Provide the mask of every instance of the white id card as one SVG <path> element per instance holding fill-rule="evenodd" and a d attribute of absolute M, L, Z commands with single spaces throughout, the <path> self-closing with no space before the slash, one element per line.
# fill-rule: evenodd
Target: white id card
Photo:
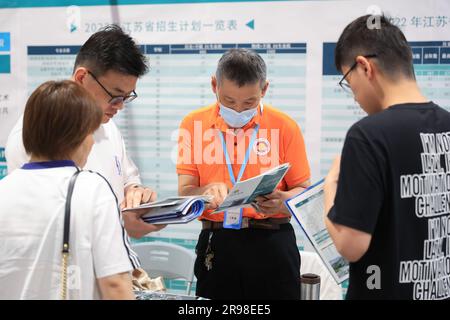
<path fill-rule="evenodd" d="M 228 210 L 227 210 L 224 215 L 224 219 L 223 226 L 224 228 L 233 229 L 240 229 L 241 227 L 243 213 L 243 209 L 241 208 L 236 208 Z"/>

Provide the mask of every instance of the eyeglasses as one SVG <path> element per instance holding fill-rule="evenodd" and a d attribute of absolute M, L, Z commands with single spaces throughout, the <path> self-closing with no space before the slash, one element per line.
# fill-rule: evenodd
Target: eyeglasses
<path fill-rule="evenodd" d="M 132 101 L 137 98 L 137 94 L 133 89 L 132 94 L 125 96 L 116 96 L 111 94 L 100 82 L 92 72 L 88 71 L 87 71 L 92 77 L 102 88 L 111 98 L 108 102 L 111 105 L 115 105 L 115 106 L 119 105 L 123 103 L 128 103 Z"/>
<path fill-rule="evenodd" d="M 351 87 L 350 87 L 349 83 L 345 81 L 345 80 L 348 75 L 357 65 L 357 61 L 355 61 L 348 71 L 343 75 L 342 79 L 338 83 L 341 88 L 347 93 L 352 93 Z M 363 56 L 365 58 L 372 58 L 377 57 L 377 54 L 371 54 Z"/>

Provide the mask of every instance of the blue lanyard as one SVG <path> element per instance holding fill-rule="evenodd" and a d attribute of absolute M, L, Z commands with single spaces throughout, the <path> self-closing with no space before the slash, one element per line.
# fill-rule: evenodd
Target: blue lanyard
<path fill-rule="evenodd" d="M 257 133 L 259 129 L 259 124 L 257 124 L 254 130 L 245 155 L 244 161 L 241 166 L 237 179 L 235 179 L 232 167 L 231 162 L 227 148 L 223 132 L 219 131 L 224 154 L 228 169 L 229 175 L 230 175 L 230 179 L 234 187 L 237 181 L 238 183 L 242 177 L 249 160 L 251 150 L 256 139 Z"/>

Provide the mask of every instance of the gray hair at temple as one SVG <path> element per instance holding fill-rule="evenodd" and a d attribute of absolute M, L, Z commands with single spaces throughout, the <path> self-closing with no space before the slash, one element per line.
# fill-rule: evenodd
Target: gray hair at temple
<path fill-rule="evenodd" d="M 224 78 L 235 83 L 240 87 L 249 84 L 254 84 L 259 82 L 262 89 L 265 85 L 266 81 L 266 64 L 260 55 L 254 51 L 240 48 L 238 49 L 231 49 L 224 53 L 220 60 L 219 60 L 216 72 L 216 78 L 219 87 L 222 79 Z"/>

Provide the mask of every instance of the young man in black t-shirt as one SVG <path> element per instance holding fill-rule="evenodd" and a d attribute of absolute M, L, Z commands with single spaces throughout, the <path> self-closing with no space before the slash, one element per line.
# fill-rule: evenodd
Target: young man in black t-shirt
<path fill-rule="evenodd" d="M 344 75 L 339 84 L 351 90 L 356 100 L 369 115 L 356 123 L 348 130 L 341 157 L 336 159 L 325 181 L 325 224 L 339 252 L 350 261 L 350 280 L 347 299 L 448 299 L 450 295 L 450 114 L 423 96 L 415 80 L 411 50 L 402 32 L 385 17 L 364 16 L 355 20 L 345 28 L 336 46 L 335 57 L 336 66 Z"/>

